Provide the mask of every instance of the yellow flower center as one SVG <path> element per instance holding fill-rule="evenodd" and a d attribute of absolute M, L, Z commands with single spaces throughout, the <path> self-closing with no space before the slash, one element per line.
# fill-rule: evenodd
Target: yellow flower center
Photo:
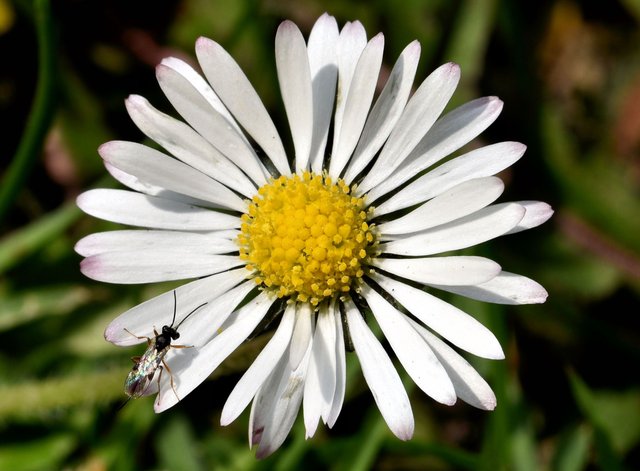
<path fill-rule="evenodd" d="M 257 273 L 255 282 L 273 290 L 279 297 L 290 296 L 295 300 L 316 305 L 324 299 L 349 291 L 364 275 L 363 267 L 375 238 L 367 222 L 364 199 L 351 196 L 349 186 L 340 178 L 335 184 L 330 177 L 305 172 L 301 175 L 282 176 L 261 187 L 249 207 L 248 212 L 242 216 L 241 232 L 237 239 L 241 258 L 247 262 L 247 268 Z"/>

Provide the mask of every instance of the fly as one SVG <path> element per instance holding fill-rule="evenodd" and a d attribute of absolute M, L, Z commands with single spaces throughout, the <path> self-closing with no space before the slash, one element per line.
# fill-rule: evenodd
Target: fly
<path fill-rule="evenodd" d="M 163 325 L 161 333 L 158 333 L 154 326 L 154 333 L 155 337 L 138 336 L 126 329 L 127 332 L 139 339 L 147 339 L 148 347 L 142 356 L 132 357 L 134 364 L 125 381 L 124 385 L 125 393 L 131 398 L 138 398 L 144 395 L 148 388 L 155 374 L 159 369 L 157 382 L 158 386 L 158 394 L 160 394 L 160 379 L 165 368 L 170 376 L 170 383 L 175 395 L 179 399 L 174 384 L 172 373 L 164 358 L 171 348 L 190 348 L 194 346 L 182 345 L 172 345 L 172 340 L 177 340 L 180 336 L 177 330 L 186 319 L 207 303 L 204 303 L 194 309 L 174 328 L 173 325 L 175 321 L 177 305 L 176 293 L 174 289 L 174 310 L 171 325 Z"/>

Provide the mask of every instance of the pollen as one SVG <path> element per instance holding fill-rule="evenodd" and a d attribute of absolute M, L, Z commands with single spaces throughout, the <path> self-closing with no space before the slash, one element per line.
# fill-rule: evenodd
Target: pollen
<path fill-rule="evenodd" d="M 247 213 L 242 216 L 241 231 L 237 239 L 241 257 L 255 274 L 254 280 L 261 286 L 274 292 L 279 297 L 290 297 L 294 300 L 318 305 L 322 300 L 343 294 L 359 283 L 366 270 L 364 268 L 375 241 L 371 226 L 367 222 L 367 215 L 364 199 L 352 196 L 350 187 L 341 179 L 335 181 L 326 176 L 306 172 L 288 177 L 282 176 L 261 187 L 249 206 Z"/>

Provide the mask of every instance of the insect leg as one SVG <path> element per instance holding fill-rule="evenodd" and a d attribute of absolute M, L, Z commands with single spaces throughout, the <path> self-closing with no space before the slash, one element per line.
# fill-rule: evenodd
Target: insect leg
<path fill-rule="evenodd" d="M 164 369 L 163 366 L 158 366 L 158 370 L 159 370 L 157 382 L 158 390 L 157 403 L 160 403 L 161 396 L 161 392 L 160 383 L 162 375 Z M 166 366 L 166 364 L 163 359 L 162 363 Z"/>
<path fill-rule="evenodd" d="M 124 328 L 125 331 L 134 337 L 141 340 L 144 339 L 146 339 L 149 345 L 152 339 L 148 337 L 144 336 L 139 336 L 135 334 L 134 334 L 130 331 L 128 329 Z M 155 332 L 155 327 L 154 329 L 154 334 Z M 156 335 L 157 337 L 157 332 Z"/>
<path fill-rule="evenodd" d="M 180 397 L 179 397 L 175 388 L 175 386 L 172 373 L 167 363 L 166 363 L 163 358 L 162 363 L 168 372 L 170 376 L 170 381 L 171 387 L 178 400 L 179 401 L 180 401 Z"/>

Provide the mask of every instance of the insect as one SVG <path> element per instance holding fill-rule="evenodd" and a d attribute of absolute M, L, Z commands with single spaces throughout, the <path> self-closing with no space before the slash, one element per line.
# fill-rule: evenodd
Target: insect
<path fill-rule="evenodd" d="M 183 322 L 190 316 L 207 303 L 204 303 L 194 309 L 186 316 L 180 322 L 176 327 L 172 327 L 175 321 L 177 305 L 176 293 L 174 289 L 174 310 L 171 325 L 163 325 L 161 333 L 158 333 L 154 326 L 154 333 L 155 337 L 138 336 L 126 329 L 128 333 L 139 339 L 147 339 L 148 347 L 142 356 L 132 357 L 134 364 L 125 381 L 124 385 L 126 394 L 131 398 L 138 398 L 144 395 L 148 388 L 155 374 L 159 369 L 157 382 L 159 391 L 160 379 L 165 368 L 169 374 L 171 386 L 175 395 L 179 398 L 175 388 L 172 373 L 164 358 L 171 348 L 190 348 L 194 346 L 182 345 L 172 345 L 172 340 L 177 340 L 180 336 L 178 329 Z"/>

